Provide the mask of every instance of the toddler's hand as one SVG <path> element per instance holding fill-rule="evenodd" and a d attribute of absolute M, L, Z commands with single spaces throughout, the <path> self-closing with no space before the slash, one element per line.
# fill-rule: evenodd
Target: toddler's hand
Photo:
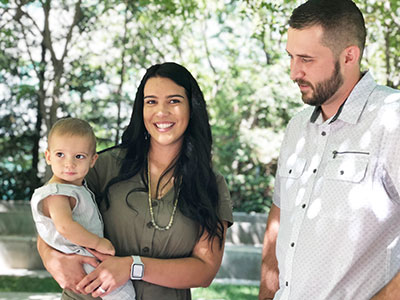
<path fill-rule="evenodd" d="M 108 239 L 102 238 L 101 237 L 98 245 L 95 250 L 104 254 L 115 255 L 115 249 L 111 242 Z"/>

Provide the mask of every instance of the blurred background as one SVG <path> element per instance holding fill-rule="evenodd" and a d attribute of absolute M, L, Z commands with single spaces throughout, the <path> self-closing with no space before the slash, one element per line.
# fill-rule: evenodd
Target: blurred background
<path fill-rule="evenodd" d="M 303 106 L 297 86 L 289 80 L 289 59 L 285 50 L 287 23 L 292 9 L 304 1 L 262 0 L 139 0 L 135 1 L 99 0 L 19 0 L 0 0 L 0 200 L 29 200 L 34 189 L 42 184 L 45 169 L 44 154 L 47 131 L 58 118 L 69 116 L 83 118 L 91 123 L 98 138 L 98 151 L 116 144 L 129 120 L 137 86 L 146 69 L 156 63 L 175 61 L 187 67 L 198 81 L 207 101 L 214 141 L 214 164 L 225 177 L 230 189 L 236 212 L 267 212 L 271 202 L 278 152 L 287 122 Z M 371 69 L 378 83 L 400 88 L 400 2 L 396 0 L 355 0 L 365 16 L 368 33 L 366 50 L 363 61 L 363 70 Z"/>

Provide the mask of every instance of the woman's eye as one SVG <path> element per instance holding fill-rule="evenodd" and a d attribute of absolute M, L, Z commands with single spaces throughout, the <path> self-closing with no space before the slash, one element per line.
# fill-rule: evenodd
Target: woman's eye
<path fill-rule="evenodd" d="M 155 104 L 157 102 L 154 100 L 149 100 L 151 99 L 147 100 L 146 101 L 145 103 L 149 105 Z"/>
<path fill-rule="evenodd" d="M 170 103 L 175 104 L 175 103 L 179 103 L 182 102 L 178 99 L 172 99 L 171 98 Z"/>

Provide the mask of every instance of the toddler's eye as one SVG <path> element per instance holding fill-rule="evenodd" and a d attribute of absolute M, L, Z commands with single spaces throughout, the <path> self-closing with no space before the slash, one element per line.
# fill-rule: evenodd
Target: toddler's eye
<path fill-rule="evenodd" d="M 84 159 L 85 157 L 85 155 L 79 154 L 75 156 L 77 157 L 75 158 L 80 159 Z"/>
<path fill-rule="evenodd" d="M 57 152 L 56 155 L 58 157 L 64 157 L 64 154 L 61 152 Z"/>

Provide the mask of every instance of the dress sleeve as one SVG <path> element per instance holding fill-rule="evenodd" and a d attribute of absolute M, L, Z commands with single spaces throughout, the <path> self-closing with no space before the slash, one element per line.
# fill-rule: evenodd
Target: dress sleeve
<path fill-rule="evenodd" d="M 112 150 L 108 150 L 99 154 L 99 156 L 93 168 L 91 168 L 85 178 L 88 186 L 90 190 L 94 193 L 97 199 L 101 196 L 107 184 L 110 180 L 118 175 L 119 169 L 119 163 L 120 149 L 114 149 Z"/>
<path fill-rule="evenodd" d="M 228 227 L 229 227 L 233 224 L 232 205 L 230 194 L 226 182 L 224 178 L 221 174 L 217 173 L 216 172 L 216 177 L 219 195 L 219 216 L 221 220 L 229 222 L 228 223 Z"/>
<path fill-rule="evenodd" d="M 100 155 L 98 159 L 96 162 L 95 166 L 89 170 L 89 171 L 85 178 L 87 185 L 91 191 L 95 194 L 96 198 L 101 194 L 101 189 L 100 178 L 99 174 L 101 174 L 101 167 L 102 163 L 100 157 Z"/>

